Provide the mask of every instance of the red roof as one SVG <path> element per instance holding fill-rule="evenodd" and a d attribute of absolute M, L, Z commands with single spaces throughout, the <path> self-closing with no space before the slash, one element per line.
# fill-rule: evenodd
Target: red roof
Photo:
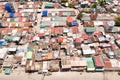
<path fill-rule="evenodd" d="M 53 43 L 52 40 L 49 40 L 49 44 L 52 44 Z"/>
<path fill-rule="evenodd" d="M 98 36 L 102 35 L 102 32 L 98 31 L 100 32 L 95 32 L 94 35 Z"/>
<path fill-rule="evenodd" d="M 88 39 L 88 35 L 85 33 L 82 34 L 83 39 Z"/>
<path fill-rule="evenodd" d="M 6 28 L 6 31 L 9 32 L 7 33 L 12 32 L 13 28 Z"/>
<path fill-rule="evenodd" d="M 73 34 L 79 33 L 78 32 L 78 27 L 72 27 L 72 30 Z"/>
<path fill-rule="evenodd" d="M 77 3 L 77 0 L 73 0 L 74 3 Z"/>
<path fill-rule="evenodd" d="M 21 16 L 19 19 L 19 22 L 22 22 L 23 18 Z"/>
<path fill-rule="evenodd" d="M 68 16 L 70 17 L 67 17 L 67 22 L 71 23 L 72 21 L 72 17 Z"/>
<path fill-rule="evenodd" d="M 56 28 L 54 28 L 55 35 L 56 34 L 61 34 L 62 32 L 62 28 L 58 27 Z"/>
<path fill-rule="evenodd" d="M 59 12 L 59 16 L 62 16 L 62 12 Z"/>
<path fill-rule="evenodd" d="M 80 38 L 75 38 L 75 42 L 78 43 L 82 42 L 81 41 Z"/>
<path fill-rule="evenodd" d="M 18 17 L 22 16 L 22 13 L 18 12 L 17 14 L 16 12 L 17 16 L 20 16 Z"/>
<path fill-rule="evenodd" d="M 0 9 L 4 9 L 6 7 L 4 5 L 0 5 Z"/>
<path fill-rule="evenodd" d="M 102 64 L 101 57 L 99 56 L 94 56 L 96 66 L 101 67 L 103 67 L 103 62 Z"/>
<path fill-rule="evenodd" d="M 58 7 L 59 5 L 56 3 L 53 4 L 54 7 Z"/>
<path fill-rule="evenodd" d="M 39 33 L 38 36 L 40 37 L 44 37 L 46 35 L 43 33 Z"/>
<path fill-rule="evenodd" d="M 119 38 L 116 39 L 119 40 L 120 40 L 120 36 Z"/>
<path fill-rule="evenodd" d="M 29 39 L 31 40 L 35 37 L 32 35 L 28 37 L 30 38 Z"/>

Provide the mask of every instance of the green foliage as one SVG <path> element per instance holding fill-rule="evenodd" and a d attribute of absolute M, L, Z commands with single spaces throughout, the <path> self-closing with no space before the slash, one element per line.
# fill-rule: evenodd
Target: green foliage
<path fill-rule="evenodd" d="M 116 25 L 119 26 L 120 26 L 120 16 L 116 18 L 115 21 Z"/>
<path fill-rule="evenodd" d="M 71 2 L 70 4 L 69 2 L 69 7 L 72 8 L 74 8 L 74 4 Z"/>
<path fill-rule="evenodd" d="M 92 6 L 92 8 L 96 8 L 97 7 L 97 3 L 94 3 Z"/>
<path fill-rule="evenodd" d="M 105 1 L 103 0 L 98 0 L 98 4 L 99 2 L 100 6 L 104 6 L 105 5 Z"/>
<path fill-rule="evenodd" d="M 82 16 L 83 16 L 82 12 L 77 15 L 77 19 L 81 20 Z"/>

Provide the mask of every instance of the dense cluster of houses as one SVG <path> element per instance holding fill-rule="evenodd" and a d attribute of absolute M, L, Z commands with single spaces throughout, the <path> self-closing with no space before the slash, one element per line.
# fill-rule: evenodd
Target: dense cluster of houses
<path fill-rule="evenodd" d="M 17 67 L 23 67 L 25 68 L 25 72 L 33 72 L 64 71 L 85 71 L 83 70 L 90 71 L 97 71 L 120 70 L 120 33 L 119 35 L 120 30 L 119 26 L 115 26 L 115 18 L 119 16 L 118 13 L 99 13 L 96 11 L 91 12 L 93 13 L 85 13 L 86 11 L 85 10 L 81 19 L 81 24 L 76 18 L 77 13 L 74 9 L 70 9 L 66 10 L 66 8 L 61 8 L 60 4 L 54 3 L 45 3 L 44 6 L 45 9 L 40 11 L 41 16 L 40 27 L 39 25 L 40 31 L 36 33 L 34 29 L 36 20 L 39 19 L 36 14 L 39 14 L 38 8 L 42 7 L 41 6 L 41 2 L 37 1 L 39 2 L 26 2 L 23 6 L 23 3 L 21 6 L 19 2 L 16 2 L 16 5 L 19 6 L 18 11 L 19 12 L 11 13 L 6 12 L 4 4 L 0 4 L 0 18 L 1 22 L 0 29 L 0 64 L 4 70 L 6 74 L 9 74 L 11 70 L 16 68 Z M 84 29 L 84 30 L 85 31 L 81 32 L 81 27 L 82 25 Z M 25 12 L 24 8 L 28 8 L 26 12 Z M 33 8 L 30 11 L 29 8 Z"/>

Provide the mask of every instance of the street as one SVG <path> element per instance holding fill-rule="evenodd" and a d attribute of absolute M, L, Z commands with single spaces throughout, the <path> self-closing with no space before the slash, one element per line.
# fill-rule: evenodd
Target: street
<path fill-rule="evenodd" d="M 33 73 L 29 74 L 31 73 L 20 72 L 16 72 L 18 71 L 11 73 L 11 75 L 8 75 L 0 74 L 0 80 L 120 80 L 120 75 L 119 77 L 118 72 L 105 72 L 103 75 L 103 72 L 53 72 L 52 75 L 48 76 L 45 76 L 41 74 L 37 74 L 37 72 Z"/>

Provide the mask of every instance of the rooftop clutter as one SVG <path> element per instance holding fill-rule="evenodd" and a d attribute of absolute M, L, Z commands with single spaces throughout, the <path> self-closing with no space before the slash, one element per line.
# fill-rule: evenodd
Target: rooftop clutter
<path fill-rule="evenodd" d="M 49 4 L 45 4 L 47 7 L 39 13 L 33 11 L 33 10 L 29 11 L 25 11 L 24 12 L 23 7 L 28 9 L 31 8 L 38 9 L 40 6 L 41 2 L 26 2 L 25 5 L 20 5 L 19 2 L 15 2 L 19 7 L 19 11 L 14 13 L 10 13 L 6 12 L 4 14 L 4 8 L 3 6 L 1 11 L 4 16 L 2 24 L 2 26 L 6 28 L 0 28 L 0 63 L 5 69 L 6 74 L 10 73 L 11 68 L 17 64 L 21 67 L 25 68 L 25 72 L 34 72 L 39 71 L 37 72 L 43 71 L 41 72 L 56 71 L 85 71 L 83 70 L 90 71 L 98 71 L 115 70 L 119 70 L 120 68 L 120 64 L 119 66 L 120 60 L 119 61 L 120 55 L 120 44 L 119 42 L 120 38 L 119 32 L 119 27 L 115 27 L 115 21 L 114 23 L 115 16 L 112 15 L 114 14 L 89 13 L 85 13 L 82 18 L 81 21 L 84 25 L 80 25 L 81 23 L 76 18 L 76 11 L 73 9 L 69 9 L 67 12 L 65 9 L 53 10 L 45 9 L 49 7 L 52 8 L 54 7 L 51 7 L 51 3 Z M 32 24 L 37 20 L 37 21 L 39 32 L 36 32 L 35 29 L 36 26 Z M 38 24 L 39 20 L 38 14 L 40 15 L 40 20 L 41 18 L 40 24 L 39 22 Z M 81 30 L 82 28 L 81 26 L 83 26 L 83 31 Z M 35 4 L 39 5 L 35 7 Z M 116 28 L 118 28 L 117 32 L 116 30 L 115 32 Z M 32 27 L 29 26 L 34 26 Z"/>

